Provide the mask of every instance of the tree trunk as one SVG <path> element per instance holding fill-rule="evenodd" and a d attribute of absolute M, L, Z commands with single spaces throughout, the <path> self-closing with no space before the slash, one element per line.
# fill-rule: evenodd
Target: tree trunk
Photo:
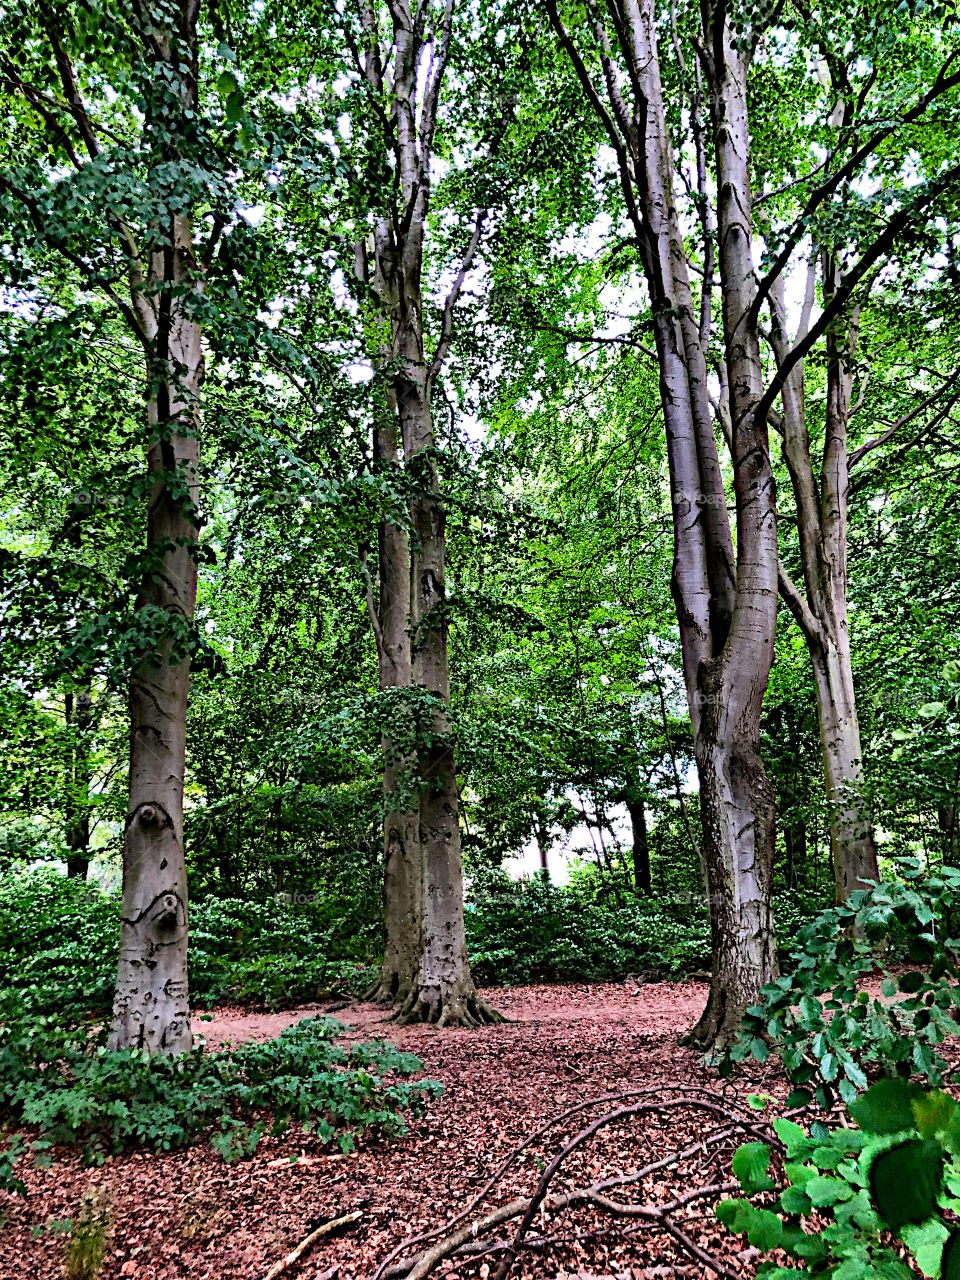
<path fill-rule="evenodd" d="M 793 368 L 783 387 L 783 450 L 795 496 L 805 600 L 781 567 L 780 590 L 807 642 L 814 674 L 826 793 L 830 823 L 831 853 L 837 901 L 842 903 L 851 891 L 880 876 L 872 822 L 864 795 L 861 745 L 850 652 L 847 595 L 847 538 L 849 473 L 847 448 L 851 383 L 849 365 L 857 345 L 857 323 L 855 315 L 849 327 L 847 352 L 841 352 L 835 332 L 828 335 L 827 406 L 824 450 L 819 486 L 815 480 L 805 414 L 805 395 L 802 362 Z M 771 293 L 773 347 L 781 364 L 788 352 L 782 279 Z M 824 292 L 828 298 L 836 285 L 835 268 L 828 256 L 824 258 Z M 808 310 L 812 302 L 815 278 L 813 258 L 808 271 Z"/>
<path fill-rule="evenodd" d="M 366 240 L 357 246 L 357 274 L 377 300 L 390 337 L 380 356 L 389 367 L 391 423 L 380 440 L 394 462 L 402 448 L 403 464 L 414 494 L 409 505 L 414 546 L 380 534 L 380 553 L 397 562 L 381 569 L 381 588 L 397 593 L 395 616 L 403 619 L 405 668 L 387 671 L 387 679 L 410 683 L 433 697 L 428 723 L 417 725 L 415 772 L 419 797 L 415 820 L 403 805 L 388 807 L 404 762 L 392 746 L 385 751 L 386 769 L 385 877 L 387 948 L 378 994 L 403 996 L 407 968 L 414 942 L 418 951 L 416 970 L 398 1015 L 401 1020 L 470 1025 L 497 1018 L 476 995 L 467 960 L 454 747 L 448 718 L 449 682 L 445 585 L 444 511 L 439 496 L 431 406 L 432 389 L 450 340 L 453 309 L 478 240 L 484 217 L 480 216 L 456 282 L 443 308 L 442 336 L 431 360 L 424 343 L 423 250 L 430 201 L 433 138 L 450 41 L 454 4 L 447 5 L 444 28 L 429 35 L 408 0 L 398 0 L 390 6 L 393 51 L 385 51 L 377 13 L 369 7 L 361 15 L 365 39 L 362 71 L 373 94 L 383 95 L 391 123 L 393 184 L 372 240 L 372 260 Z M 381 679 L 390 662 L 388 627 L 380 624 Z M 408 593 L 404 598 L 399 564 L 409 564 Z M 383 69 L 390 64 L 393 70 L 388 84 Z"/>
<path fill-rule="evenodd" d="M 806 826 L 801 820 L 784 829 L 784 837 L 786 857 L 785 877 L 788 890 L 796 890 L 799 882 L 799 870 L 806 862 L 807 843 Z"/>
<path fill-rule="evenodd" d="M 153 326 L 157 356 L 150 377 L 148 468 L 154 482 L 149 497 L 147 556 L 156 558 L 159 567 L 145 575 L 136 606 L 146 626 L 155 625 L 162 636 L 133 673 L 130 684 L 130 745 L 129 802 L 124 839 L 120 958 L 109 1047 L 140 1048 L 148 1052 L 172 1054 L 188 1051 L 192 1046 L 187 981 L 187 890 L 183 835 L 183 808 L 186 720 L 190 664 L 187 632 L 194 613 L 197 585 L 196 522 L 199 399 L 204 369 L 200 330 L 179 301 L 194 273 L 190 219 L 179 215 L 171 220 L 171 246 L 154 256 L 154 272 L 162 283 L 158 293 L 134 296 L 140 312 Z"/>
<path fill-rule="evenodd" d="M 709 1004 L 688 1042 L 707 1048 L 721 1048 L 737 1031 L 745 1008 L 757 1000 L 760 988 L 777 974 L 770 900 L 775 850 L 774 798 L 759 752 L 761 708 L 773 659 L 777 600 L 776 490 L 770 462 L 766 417 L 755 412 L 764 390 L 758 323 L 754 313 L 756 277 L 752 253 L 750 155 L 746 82 L 749 55 L 734 48 L 724 16 L 705 2 L 703 10 L 718 188 L 719 266 L 730 407 L 737 520 L 737 582 L 733 618 L 720 656 L 700 666 L 698 684 L 703 709 L 694 742 L 701 787 L 701 806 L 714 955 Z"/>
<path fill-rule="evenodd" d="M 757 323 L 745 324 L 756 289 L 751 246 L 745 62 L 732 48 L 724 17 L 704 10 L 703 60 L 708 64 L 719 197 L 719 256 L 728 385 L 731 389 L 734 478 L 737 506 L 736 569 L 723 483 L 709 409 L 703 342 L 709 331 L 709 281 L 705 282 L 700 325 L 694 315 L 686 250 L 673 192 L 674 163 L 658 56 L 655 0 L 624 0 L 613 8 L 612 30 L 599 37 L 608 111 L 559 15 L 556 0 L 547 0 L 547 11 L 616 152 L 626 208 L 633 225 L 650 294 L 673 502 L 674 558 L 672 581 L 704 814 L 704 862 L 715 942 L 711 1000 L 693 1036 L 698 1045 L 720 1044 L 734 1032 L 742 1010 L 775 971 L 769 898 L 773 859 L 773 802 L 758 750 L 760 710 L 772 660 L 777 578 L 775 495 L 764 421 L 752 412 L 763 392 Z M 621 49 L 634 102 L 629 102 L 605 46 L 608 38 Z M 698 190 L 706 197 L 705 167 L 698 152 Z"/>
<path fill-rule="evenodd" d="M 75 697 L 71 692 L 66 695 L 66 720 L 74 727 L 75 733 L 71 746 L 70 775 L 66 817 L 67 873 L 69 878 L 86 879 L 89 870 L 90 816 L 89 798 L 90 776 L 90 752 L 89 735 L 92 724 L 92 699 L 88 690 L 84 690 Z"/>
<path fill-rule="evenodd" d="M 428 385 L 416 364 L 410 363 L 398 397 L 407 464 L 418 490 L 412 502 L 414 541 L 412 561 L 412 601 L 414 682 L 436 700 L 430 722 L 418 732 L 418 778 L 421 790 L 419 831 L 423 873 L 423 918 L 422 943 L 416 989 L 411 992 L 400 1013 L 403 1021 L 426 1021 L 442 1025 L 476 1025 L 500 1019 L 478 996 L 471 976 L 466 947 L 459 823 L 459 801 L 453 740 L 446 709 L 450 701 L 445 582 L 445 514 L 438 496 L 438 477 L 432 455 L 434 440 Z"/>
<path fill-rule="evenodd" d="M 384 1003 L 404 1003 L 415 985 L 418 973 L 422 930 L 422 867 L 414 759 L 408 749 L 398 743 L 395 731 L 384 731 L 381 741 L 383 761 L 384 855 L 383 901 L 385 939 L 383 960 L 377 982 L 367 998 Z M 405 530 L 384 519 L 378 529 L 379 601 L 376 614 L 378 645 L 380 692 L 409 688 L 412 680 L 409 537 Z M 375 454 L 388 463 L 397 465 L 396 418 L 375 433 Z M 393 710 L 398 716 L 403 709 L 398 705 Z"/>
<path fill-rule="evenodd" d="M 642 798 L 630 794 L 626 797 L 625 802 L 631 822 L 633 875 L 636 892 L 648 897 L 652 894 L 652 884 L 648 832 L 644 802 Z"/>
<path fill-rule="evenodd" d="M 830 828 L 831 846 L 837 901 L 842 903 L 852 891 L 879 877 L 879 871 L 872 824 L 864 795 L 860 736 L 849 654 L 843 635 L 839 645 L 830 637 L 810 652 L 814 671 Z"/>

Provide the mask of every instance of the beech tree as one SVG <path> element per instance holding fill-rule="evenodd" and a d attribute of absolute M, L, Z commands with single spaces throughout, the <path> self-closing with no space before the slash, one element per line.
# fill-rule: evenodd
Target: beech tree
<path fill-rule="evenodd" d="M 792 342 L 784 334 L 782 276 L 822 207 L 842 183 L 867 170 L 867 160 L 893 132 L 867 112 L 823 167 L 827 176 L 805 189 L 801 208 L 788 227 L 764 225 L 774 262 L 762 271 L 755 259 L 755 185 L 748 89 L 756 52 L 767 33 L 763 17 L 704 3 L 698 13 L 671 14 L 675 59 L 693 80 L 689 124 L 693 154 L 692 200 L 701 228 L 699 317 L 694 312 L 688 249 L 678 213 L 674 181 L 679 168 L 664 95 L 656 7 L 632 2 L 588 8 L 574 27 L 548 2 L 551 21 L 616 156 L 625 210 L 649 290 L 675 501 L 675 589 L 700 783 L 707 885 L 713 921 L 715 962 L 711 1002 L 692 1039 L 709 1045 L 729 1034 L 744 1007 L 774 972 L 769 905 L 774 835 L 772 798 L 759 754 L 760 710 L 772 660 L 777 584 L 796 605 L 797 595 L 778 563 L 774 480 L 767 424 L 777 399 L 784 399 L 785 455 L 798 488 L 805 574 L 818 616 L 802 614 L 817 674 L 827 789 L 832 813 L 838 890 L 842 895 L 877 869 L 860 795 L 860 759 L 845 620 L 845 435 L 851 392 L 838 328 L 900 240 L 913 231 L 950 186 L 956 167 L 941 161 L 921 190 L 899 202 L 876 235 L 853 232 L 826 249 L 822 304 Z M 828 353 L 828 420 L 820 511 L 816 518 L 809 462 L 801 464 L 803 426 L 796 367 L 821 338 Z M 734 556 L 709 405 L 708 364 L 714 273 L 719 290 L 722 408 L 731 450 L 737 521 Z M 955 84 L 952 53 L 941 53 L 929 83 L 903 112 L 910 125 Z M 777 367 L 766 368 L 760 320 L 765 303 L 773 307 Z M 861 111 L 869 93 L 848 87 L 847 99 Z M 685 67 L 684 38 L 697 63 L 693 74 Z M 868 92 L 877 76 L 872 66 L 864 74 Z"/>
<path fill-rule="evenodd" d="M 763 395 L 759 329 L 750 316 L 755 290 L 747 154 L 746 62 L 722 21 L 711 37 L 710 90 L 716 101 L 715 155 L 721 198 L 718 211 L 722 310 L 733 429 L 738 544 L 734 553 L 709 399 L 705 344 L 710 320 L 710 292 L 704 289 L 700 318 L 695 312 L 674 189 L 675 160 L 668 131 L 653 4 L 632 1 L 611 11 L 608 32 L 595 12 L 584 33 L 597 59 L 596 77 L 553 3 L 546 8 L 615 153 L 624 200 L 650 296 L 674 505 L 674 561 L 672 581 L 700 785 L 706 881 L 710 904 L 714 959 L 710 1001 L 690 1040 L 707 1047 L 723 1041 L 737 1026 L 742 1012 L 776 971 L 770 901 L 774 845 L 773 795 L 759 754 L 760 712 L 773 654 L 777 562 L 775 490 L 768 449 L 766 412 L 756 412 Z"/>
<path fill-rule="evenodd" d="M 435 143 L 441 100 L 458 16 L 454 2 L 414 9 L 404 0 L 391 0 L 390 5 L 363 7 L 356 57 L 375 115 L 376 162 L 386 187 L 372 201 L 370 232 L 356 246 L 356 275 L 363 288 L 373 344 L 368 350 L 385 402 L 374 407 L 373 456 L 384 471 L 402 470 L 409 497 L 409 519 L 383 518 L 378 527 L 378 598 L 369 602 L 377 646 L 381 689 L 422 693 L 415 715 L 419 723 L 412 752 L 384 734 L 385 957 L 375 996 L 400 1003 L 399 1018 L 449 1025 L 492 1021 L 496 1015 L 476 995 L 466 954 L 455 748 L 447 711 L 450 696 L 445 575 L 445 512 L 439 489 L 433 401 L 453 334 L 454 314 L 464 283 L 477 255 L 488 211 L 479 208 L 440 310 L 439 331 L 430 347 L 424 254 L 436 162 Z"/>
<path fill-rule="evenodd" d="M 234 182 L 259 164 L 229 45 L 221 38 L 215 52 L 201 32 L 200 0 L 163 0 L 122 10 L 101 3 L 41 6 L 4 29 L 0 71 L 7 100 L 10 147 L 0 174 L 4 216 L 22 246 L 15 265 L 25 307 L 31 305 L 30 286 L 58 261 L 80 294 L 104 296 L 121 326 L 123 361 L 137 351 L 142 401 L 142 446 L 147 470 L 133 486 L 141 504 L 144 551 L 127 555 L 133 599 L 118 599 L 114 613 L 82 621 L 72 644 L 79 663 L 89 662 L 109 630 L 128 667 L 129 736 L 128 810 L 125 824 L 122 939 L 111 1045 L 165 1053 L 185 1052 L 191 1045 L 187 979 L 187 899 L 183 823 L 186 718 L 191 657 L 198 646 L 193 625 L 199 558 L 199 431 L 207 356 L 202 335 L 212 316 L 233 310 L 223 329 L 245 335 L 236 304 L 235 259 L 227 250 L 230 235 L 238 242 Z M 215 14 L 207 34 L 223 37 L 227 31 Z M 212 274 L 227 287 L 208 290 Z M 83 832 L 73 818 L 74 843 Z"/>

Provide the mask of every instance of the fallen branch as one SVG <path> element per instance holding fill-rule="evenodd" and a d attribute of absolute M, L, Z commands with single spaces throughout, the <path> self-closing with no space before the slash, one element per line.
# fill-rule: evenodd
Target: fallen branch
<path fill-rule="evenodd" d="M 362 1211 L 358 1210 L 329 1221 L 314 1230 L 301 1241 L 290 1253 L 273 1265 L 263 1280 L 274 1280 L 292 1266 L 321 1238 L 344 1226 L 354 1222 L 362 1217 Z"/>
<path fill-rule="evenodd" d="M 620 1200 L 610 1194 L 699 1157 L 705 1166 L 716 1165 L 723 1145 L 751 1137 L 771 1141 L 770 1126 L 758 1116 L 718 1094 L 696 1087 L 687 1090 L 637 1089 L 584 1101 L 555 1117 L 516 1147 L 467 1206 L 444 1225 L 400 1243 L 379 1265 L 374 1280 L 424 1280 L 444 1261 L 494 1255 L 499 1259 L 494 1280 L 505 1280 L 520 1253 L 557 1247 L 572 1237 L 540 1226 L 535 1235 L 529 1230 L 536 1219 L 555 1221 L 566 1211 L 585 1209 L 633 1222 L 633 1228 L 620 1228 L 619 1234 L 632 1236 L 647 1228 L 666 1234 L 682 1251 L 722 1280 L 738 1280 L 739 1275 L 689 1233 L 697 1218 L 675 1221 L 673 1216 L 703 1201 L 714 1202 L 737 1187 L 710 1174 L 684 1193 L 646 1203 Z M 709 1115 L 716 1123 L 693 1142 L 689 1138 L 673 1151 L 657 1155 L 639 1167 L 610 1175 L 586 1185 L 554 1190 L 551 1185 L 571 1157 L 605 1127 L 619 1122 L 658 1117 L 679 1110 Z M 603 1112 L 565 1141 L 544 1168 L 531 1195 L 516 1196 L 478 1216 L 472 1216 L 491 1191 L 535 1140 L 578 1113 L 605 1105 Z M 577 1231 L 572 1238 L 589 1239 L 618 1229 L 596 1228 Z M 512 1237 L 497 1230 L 515 1222 Z"/>

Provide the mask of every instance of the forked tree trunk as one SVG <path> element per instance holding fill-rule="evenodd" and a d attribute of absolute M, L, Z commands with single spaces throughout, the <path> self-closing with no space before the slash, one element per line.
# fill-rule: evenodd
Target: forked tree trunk
<path fill-rule="evenodd" d="M 754 310 L 756 279 L 752 250 L 750 152 L 746 83 L 749 55 L 735 48 L 723 12 L 704 2 L 703 17 L 718 188 L 718 235 L 723 329 L 730 400 L 737 521 L 737 583 L 733 619 L 721 655 L 701 667 L 698 681 L 704 707 L 694 744 L 700 777 L 704 842 L 714 955 L 710 997 L 703 1016 L 688 1038 L 692 1044 L 719 1049 L 737 1032 L 745 1008 L 756 1001 L 761 987 L 777 974 L 771 903 L 775 839 L 774 795 L 759 752 L 761 709 L 773 660 L 777 599 L 776 489 L 770 461 L 766 417 L 754 411 L 764 392 L 758 323 Z"/>
<path fill-rule="evenodd" d="M 439 497 L 431 406 L 432 388 L 450 338 L 453 308 L 471 257 L 466 257 L 444 311 L 441 339 L 431 361 L 427 358 L 424 339 L 423 249 L 430 199 L 433 136 L 451 38 L 454 4 L 447 4 L 442 20 L 432 30 L 425 12 L 413 11 L 408 0 L 389 0 L 393 49 L 385 49 L 375 9 L 364 8 L 364 75 L 374 95 L 386 94 L 396 163 L 393 212 L 380 218 L 373 240 L 372 261 L 367 242 L 357 245 L 358 273 L 378 301 L 390 337 L 382 355 L 391 367 L 390 409 L 395 420 L 381 442 L 397 456 L 400 447 L 413 494 L 410 504 L 413 544 L 409 548 L 409 596 L 399 604 L 411 673 L 403 679 L 434 696 L 430 723 L 418 725 L 415 770 L 419 804 L 415 822 L 403 805 L 388 810 L 385 826 L 387 950 L 377 994 L 404 997 L 398 1016 L 401 1020 L 469 1025 L 497 1018 L 478 997 L 470 974 L 465 938 L 457 785 L 452 734 L 448 720 L 449 684 L 445 587 L 444 511 Z M 391 552 L 397 564 L 381 574 L 381 586 L 402 595 L 398 568 L 406 548 L 394 541 Z M 417 968 L 411 982 L 403 972 L 415 946 Z M 387 632 L 381 621 L 381 677 L 384 672 Z M 385 795 L 396 789 L 387 763 Z M 478 222 L 468 255 L 474 254 L 482 218 Z M 394 770 L 407 763 L 394 757 Z"/>
<path fill-rule="evenodd" d="M 556 0 L 545 0 L 549 16 L 617 154 L 625 204 L 637 238 L 650 295 L 673 500 L 674 560 L 671 586 L 677 612 L 685 680 L 704 808 L 704 862 L 715 939 L 711 999 L 692 1037 L 700 1046 L 721 1045 L 735 1031 L 741 1012 L 775 971 L 769 899 L 773 853 L 773 797 L 759 755 L 760 710 L 772 660 L 777 578 L 775 492 L 767 449 L 766 421 L 756 422 L 752 409 L 762 393 L 757 324 L 743 325 L 756 289 L 751 254 L 745 64 L 732 48 L 723 17 L 704 10 L 703 58 L 708 62 L 720 199 L 719 234 L 724 333 L 734 412 L 734 480 L 737 503 L 736 565 L 708 399 L 704 344 L 710 325 L 709 284 L 705 284 L 699 325 L 694 315 L 685 243 L 678 219 L 673 186 L 674 163 L 659 63 L 655 0 L 623 0 L 610 7 L 611 23 L 603 30 L 597 8 L 588 18 L 601 52 L 604 91 L 599 91 L 560 17 Z M 616 44 L 627 66 L 625 81 L 619 80 L 610 52 Z M 706 178 L 697 123 L 699 190 L 705 198 Z"/>
<path fill-rule="evenodd" d="M 129 803 L 124 838 L 120 957 L 109 1047 L 139 1048 L 151 1053 L 179 1054 L 192 1048 L 187 976 L 188 915 L 183 823 L 186 718 L 190 664 L 186 642 L 188 625 L 193 618 L 197 586 L 196 528 L 198 407 L 204 367 L 199 326 L 185 314 L 176 290 L 186 287 L 193 270 L 192 231 L 188 218 L 172 219 L 172 247 L 154 256 L 154 271 L 164 285 L 158 293 L 135 298 L 142 316 L 154 329 L 157 357 L 149 379 L 154 392 L 147 407 L 151 442 L 147 463 L 154 482 L 149 497 L 147 554 L 156 556 L 160 567 L 146 576 L 137 601 L 138 611 L 166 634 L 133 673 L 130 684 L 130 748 Z"/>

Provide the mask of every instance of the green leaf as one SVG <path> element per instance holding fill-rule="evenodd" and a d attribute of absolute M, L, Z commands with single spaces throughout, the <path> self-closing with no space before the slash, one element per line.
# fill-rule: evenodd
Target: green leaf
<path fill-rule="evenodd" d="M 941 1258 L 941 1280 L 960 1280 L 960 1228 L 954 1228 L 944 1246 Z"/>
<path fill-rule="evenodd" d="M 914 1099 L 912 1106 L 916 1126 L 922 1137 L 931 1138 L 937 1133 L 949 1129 L 960 1117 L 960 1108 L 956 1102 L 941 1090 L 933 1090 Z"/>
<path fill-rule="evenodd" d="M 904 1241 L 912 1253 L 924 1274 L 931 1277 L 937 1277 L 940 1273 L 942 1256 L 945 1243 L 949 1236 L 949 1229 L 938 1219 L 933 1219 L 922 1224 L 905 1226 L 901 1234 Z"/>
<path fill-rule="evenodd" d="M 740 1146 L 733 1156 L 732 1165 L 733 1172 L 745 1190 L 752 1191 L 771 1189 L 775 1184 L 770 1178 L 768 1172 L 771 1156 L 769 1145 L 759 1142 L 750 1142 Z"/>
<path fill-rule="evenodd" d="M 872 1202 L 882 1219 L 895 1231 L 908 1223 L 921 1222 L 934 1212 L 943 1183 L 944 1154 L 939 1144 L 927 1139 L 915 1138 L 880 1152 L 874 1157 L 869 1170 L 869 1185 Z"/>
<path fill-rule="evenodd" d="M 230 71 L 224 71 L 219 76 L 217 82 L 217 91 L 222 97 L 227 98 L 236 92 L 238 87 L 238 82 L 234 73 Z"/>
<path fill-rule="evenodd" d="M 805 1185 L 803 1189 L 814 1206 L 818 1208 L 829 1207 L 850 1199 L 855 1193 L 854 1189 L 842 1179 L 824 1176 L 811 1178 Z"/>
<path fill-rule="evenodd" d="M 905 972 L 899 977 L 898 982 L 899 990 L 903 993 L 910 994 L 914 994 L 919 991 L 926 981 L 924 974 L 919 971 L 914 970 Z"/>
<path fill-rule="evenodd" d="M 783 1212 L 800 1216 L 808 1214 L 811 1207 L 811 1201 L 802 1187 L 789 1186 L 781 1193 L 780 1204 Z"/>
<path fill-rule="evenodd" d="M 807 1142 L 807 1135 L 801 1126 L 786 1118 L 778 1118 L 773 1121 L 774 1131 L 786 1147 L 788 1156 L 791 1156 Z"/>
<path fill-rule="evenodd" d="M 899 1079 L 884 1079 L 875 1083 L 855 1102 L 850 1105 L 850 1112 L 853 1118 L 864 1131 L 874 1134 L 889 1134 L 913 1129 L 915 1125 L 913 1103 L 915 1099 L 922 1096 L 922 1092 L 917 1085 Z"/>

